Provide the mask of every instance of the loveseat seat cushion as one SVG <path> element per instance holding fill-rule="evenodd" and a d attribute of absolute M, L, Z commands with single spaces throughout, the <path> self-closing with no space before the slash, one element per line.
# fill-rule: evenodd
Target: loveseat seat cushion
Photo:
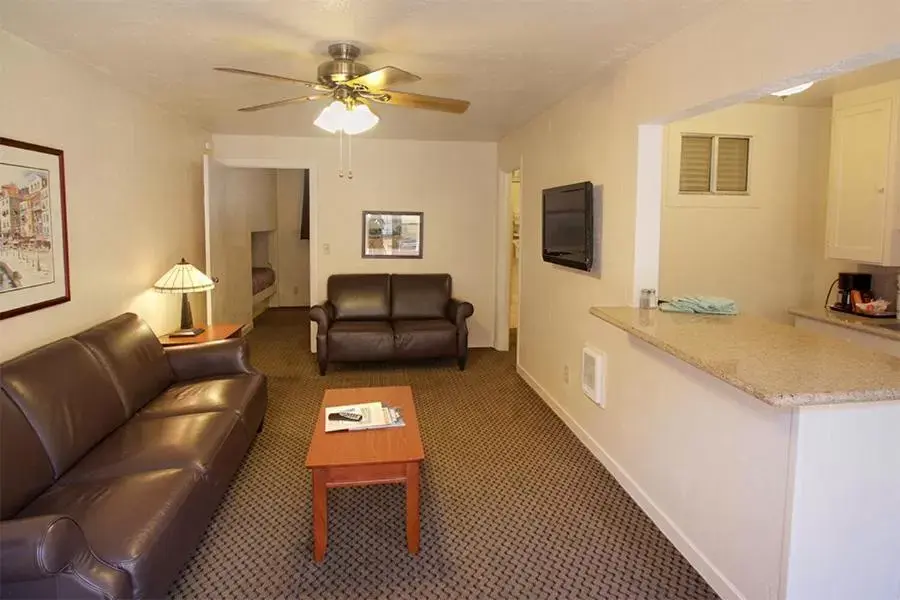
<path fill-rule="evenodd" d="M 329 329 L 327 338 L 329 358 L 333 360 L 346 361 L 388 360 L 393 356 L 394 348 L 393 330 L 389 321 L 340 321 L 335 323 Z"/>
<path fill-rule="evenodd" d="M 339 274 L 329 276 L 327 286 L 327 296 L 333 307 L 335 320 L 385 320 L 390 318 L 390 276 L 386 274 Z"/>
<path fill-rule="evenodd" d="M 189 469 L 167 469 L 123 476 L 111 479 L 70 484 L 58 483 L 30 504 L 19 516 L 23 517 L 60 513 L 69 515 L 80 525 L 91 548 L 98 557 L 114 567 L 127 571 L 131 576 L 135 598 L 161 597 L 205 529 L 211 514 L 218 504 L 208 496 L 220 493 L 206 482 L 197 479 L 196 472 Z"/>
<path fill-rule="evenodd" d="M 4 392 L 0 389 L 0 518 L 5 519 L 10 518 L 52 484 L 54 480 L 51 463 L 37 435 L 20 410 Z"/>
<path fill-rule="evenodd" d="M 239 461 L 250 442 L 247 433 L 238 423 L 237 416 L 231 412 L 209 412 L 154 419 L 134 418 L 107 438 L 64 475 L 60 481 L 65 484 L 89 481 L 97 481 L 150 471 L 176 468 L 193 470 L 197 477 L 218 480 L 224 476 L 219 466 Z"/>
<path fill-rule="evenodd" d="M 102 439 L 126 421 L 126 413 L 112 380 L 88 348 L 73 338 L 64 338 L 58 341 L 32 351 L 0 365 L 0 385 L 22 412 L 37 434 L 53 466 L 54 476 L 58 478 Z"/>
<path fill-rule="evenodd" d="M 457 341 L 457 327 L 446 319 L 437 319 L 425 320 L 417 319 L 394 321 L 394 342 L 396 357 L 401 358 L 434 358 L 456 355 Z"/>
<path fill-rule="evenodd" d="M 448 303 L 451 297 L 451 277 L 447 274 L 396 274 L 391 276 L 391 318 L 396 319 L 437 319 L 446 318 L 446 314 Z"/>
<path fill-rule="evenodd" d="M 107 370 L 125 406 L 126 412 L 130 416 L 169 386 L 175 378 L 160 342 L 147 324 L 133 313 L 126 313 L 76 335 L 75 339 L 87 346 Z"/>
<path fill-rule="evenodd" d="M 199 380 L 175 384 L 166 390 L 157 398 L 145 406 L 138 414 L 138 418 L 156 418 L 199 413 L 229 411 L 238 416 L 249 434 L 254 436 L 265 414 L 267 394 L 265 377 L 259 374 L 240 374 L 230 376 Z"/>

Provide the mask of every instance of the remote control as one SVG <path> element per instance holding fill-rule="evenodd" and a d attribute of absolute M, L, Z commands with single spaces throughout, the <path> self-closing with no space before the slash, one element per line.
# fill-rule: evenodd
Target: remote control
<path fill-rule="evenodd" d="M 340 420 L 358 422 L 364 418 L 361 414 L 352 412 L 338 412 L 329 414 L 328 419 L 334 421 Z"/>

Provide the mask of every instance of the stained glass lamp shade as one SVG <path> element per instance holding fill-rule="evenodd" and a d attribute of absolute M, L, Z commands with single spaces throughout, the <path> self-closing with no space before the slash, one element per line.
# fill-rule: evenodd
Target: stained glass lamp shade
<path fill-rule="evenodd" d="M 203 332 L 202 328 L 194 328 L 190 305 L 187 297 L 188 293 L 211 291 L 215 286 L 215 282 L 205 274 L 182 258 L 180 262 L 167 271 L 153 286 L 155 291 L 162 293 L 182 293 L 181 328 L 177 335 L 187 336 L 196 335 Z"/>

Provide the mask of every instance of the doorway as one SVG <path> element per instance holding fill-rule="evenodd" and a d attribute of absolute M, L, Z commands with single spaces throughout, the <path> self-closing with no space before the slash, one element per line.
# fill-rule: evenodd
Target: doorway
<path fill-rule="evenodd" d="M 253 321 L 272 309 L 289 308 L 297 309 L 308 308 L 315 291 L 314 233 L 314 178 L 311 170 L 290 165 L 232 162 L 227 163 L 204 156 L 204 198 L 206 245 L 206 271 L 218 282 L 207 298 L 207 323 L 241 323 L 245 332 L 253 328 Z"/>
<path fill-rule="evenodd" d="M 502 351 L 508 351 L 511 344 L 517 344 L 520 321 L 521 259 L 522 254 L 520 238 L 522 227 L 522 171 L 520 167 L 509 171 L 500 170 L 498 181 L 498 211 L 496 217 L 496 269 L 495 273 L 496 291 L 495 322 L 496 326 L 493 348 Z"/>
<path fill-rule="evenodd" d="M 520 256 L 521 196 L 521 174 L 520 169 L 516 169 L 512 172 L 509 190 L 509 208 L 507 217 L 510 227 L 510 235 L 508 249 L 510 256 L 509 296 L 509 316 L 510 344 L 514 346 L 517 339 L 519 320 Z"/>

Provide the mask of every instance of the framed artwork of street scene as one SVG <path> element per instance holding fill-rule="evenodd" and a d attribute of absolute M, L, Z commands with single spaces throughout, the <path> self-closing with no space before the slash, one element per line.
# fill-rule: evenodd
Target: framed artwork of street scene
<path fill-rule="evenodd" d="M 70 301 L 63 151 L 0 137 L 0 320 Z"/>
<path fill-rule="evenodd" d="M 423 258 L 423 237 L 424 217 L 422 212 L 363 211 L 363 235 L 362 258 Z"/>

